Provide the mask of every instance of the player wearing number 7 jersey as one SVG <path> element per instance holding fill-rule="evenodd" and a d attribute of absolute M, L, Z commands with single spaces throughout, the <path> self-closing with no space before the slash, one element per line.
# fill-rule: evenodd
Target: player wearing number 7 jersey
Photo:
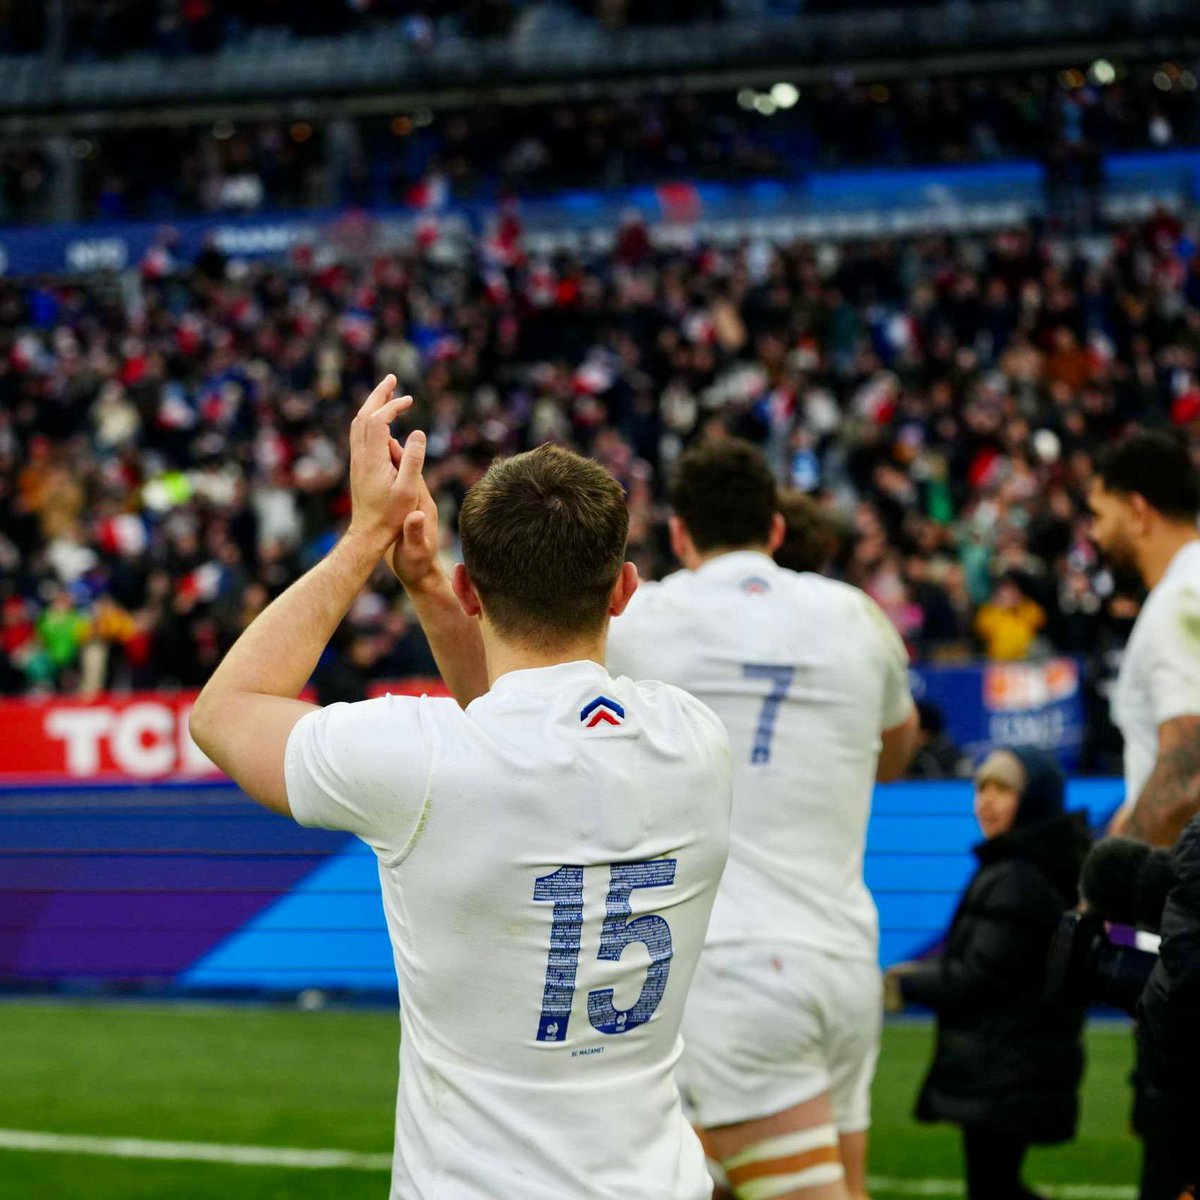
<path fill-rule="evenodd" d="M 628 518 L 621 488 L 599 465 L 552 446 L 496 463 L 467 496 L 459 518 L 464 563 L 449 579 L 438 563 L 437 512 L 422 479 L 425 437 L 413 432 L 401 451 L 388 424 L 411 401 L 391 399 L 391 376 L 364 404 L 351 432 L 352 518 L 349 531 L 327 559 L 276 600 L 246 631 L 209 682 L 193 711 L 192 731 L 201 747 L 259 801 L 308 825 L 352 831 L 375 850 L 399 983 L 403 1028 L 391 1196 L 398 1200 L 708 1200 L 712 1190 L 700 1144 L 682 1112 L 675 1076 L 682 1011 L 727 852 L 731 770 L 727 735 L 708 708 L 672 686 L 612 678 L 602 665 L 609 616 L 621 612 L 638 582 L 624 555 Z M 455 699 L 394 697 L 320 709 L 295 699 L 353 598 L 385 555 L 410 594 Z"/>
<path fill-rule="evenodd" d="M 876 909 L 863 880 L 864 844 L 874 781 L 900 774 L 911 755 L 917 730 L 903 644 L 881 611 L 864 593 L 837 582 L 784 569 L 770 558 L 785 534 L 773 479 L 761 454 L 747 442 L 727 441 L 693 447 L 682 458 L 672 492 L 671 544 L 687 569 L 641 589 L 611 630 L 608 663 L 613 672 L 662 679 L 683 686 L 711 706 L 729 729 L 734 759 L 734 806 L 729 860 L 685 1017 L 681 1086 L 738 1200 L 838 1200 L 864 1193 L 870 1086 L 877 1054 L 881 1008 Z"/>

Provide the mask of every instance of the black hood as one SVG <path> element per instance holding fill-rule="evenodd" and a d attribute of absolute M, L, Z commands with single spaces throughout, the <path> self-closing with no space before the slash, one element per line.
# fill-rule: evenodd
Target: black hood
<path fill-rule="evenodd" d="M 1061 812 L 1042 820 L 1016 826 L 1011 830 L 976 845 L 973 851 L 982 867 L 1006 860 L 1021 858 L 1030 861 L 1049 879 L 1064 898 L 1065 905 L 1074 904 L 1078 898 L 1078 882 L 1081 868 L 1092 841 L 1086 812 Z"/>
<path fill-rule="evenodd" d="M 1065 776 L 1056 759 L 1046 751 L 1030 748 L 1012 748 L 1008 751 L 1019 760 L 1026 773 L 1026 783 L 1021 795 L 1014 828 L 1021 828 L 1041 823 L 1051 817 L 1061 815 L 1065 810 Z"/>

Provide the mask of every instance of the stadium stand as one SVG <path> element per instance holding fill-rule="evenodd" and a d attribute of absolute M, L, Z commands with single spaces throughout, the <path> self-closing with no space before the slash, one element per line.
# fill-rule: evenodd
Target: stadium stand
<path fill-rule="evenodd" d="M 76 689 L 84 662 L 93 662 L 89 685 L 198 683 L 243 625 L 335 536 L 346 509 L 342 431 L 355 395 L 389 369 L 420 396 L 440 501 L 449 515 L 490 456 L 552 439 L 587 449 L 625 482 L 634 514 L 632 553 L 648 575 L 666 568 L 661 500 L 670 462 L 690 439 L 732 432 L 764 443 L 785 479 L 824 498 L 847 522 L 839 569 L 877 598 L 915 649 L 925 655 L 980 645 L 999 658 L 1022 658 L 1038 647 L 1086 654 L 1097 647 L 1097 617 L 1108 612 L 1114 637 L 1123 629 L 1122 599 L 1088 543 L 1081 493 L 1095 445 L 1134 421 L 1193 429 L 1200 418 L 1200 259 L 1185 225 L 1166 212 L 1084 246 L 1019 228 L 983 236 L 814 247 L 756 242 L 729 250 L 701 244 L 689 253 L 655 249 L 641 225 L 630 225 L 613 250 L 587 257 L 527 255 L 515 215 L 496 241 L 382 256 L 365 264 L 236 265 L 211 247 L 195 265 L 152 257 L 123 290 L 96 282 L 6 286 L 1 301 L 7 333 L 0 420 L 5 690 Z M 388 581 L 355 609 L 350 659 L 388 674 L 420 673 L 428 661 Z"/>

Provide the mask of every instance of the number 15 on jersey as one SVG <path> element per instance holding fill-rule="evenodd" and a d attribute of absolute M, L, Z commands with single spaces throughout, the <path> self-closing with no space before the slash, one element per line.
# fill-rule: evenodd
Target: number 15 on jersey
<path fill-rule="evenodd" d="M 597 960 L 618 961 L 628 946 L 640 942 L 648 948 L 650 964 L 638 998 L 630 1010 L 617 1010 L 612 987 L 589 991 L 587 1008 L 590 1023 L 600 1034 L 620 1035 L 648 1021 L 661 1003 L 666 988 L 672 954 L 671 931 L 665 918 L 652 913 L 633 918 L 630 897 L 633 889 L 670 886 L 674 881 L 677 859 L 662 859 L 612 865 Z M 533 900 L 554 904 L 542 1009 L 536 1033 L 538 1042 L 562 1042 L 565 1038 L 573 1004 L 581 948 L 583 917 L 584 867 L 567 865 L 535 881 Z"/>

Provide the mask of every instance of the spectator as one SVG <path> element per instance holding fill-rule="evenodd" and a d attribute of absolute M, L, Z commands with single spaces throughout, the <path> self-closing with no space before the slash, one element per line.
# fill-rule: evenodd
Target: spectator
<path fill-rule="evenodd" d="M 289 264 L 240 264 L 211 249 L 194 269 L 164 250 L 116 290 L 97 282 L 0 283 L 0 579 L 34 624 L 57 588 L 73 588 L 83 609 L 106 595 L 135 621 L 135 638 L 110 645 L 111 679 L 146 687 L 194 682 L 255 612 L 338 536 L 346 511 L 344 423 L 354 395 L 392 369 L 418 398 L 429 441 L 430 478 L 453 556 L 456 507 L 492 457 L 553 438 L 598 456 L 625 483 L 631 508 L 631 555 L 648 576 L 665 569 L 664 482 L 681 449 L 694 440 L 737 433 L 762 443 L 782 478 L 803 476 L 840 532 L 826 570 L 872 592 L 920 658 L 963 655 L 981 607 L 991 653 L 1023 656 L 1041 639 L 1048 649 L 1078 652 L 1091 611 L 1105 612 L 1113 585 L 1090 546 L 1083 494 L 1097 446 L 1148 413 L 1165 421 L 1183 365 L 1195 357 L 1200 279 L 1195 227 L 1153 219 L 1082 247 L 1041 238 L 1031 229 L 822 247 L 758 240 L 677 250 L 640 237 L 614 253 L 534 254 L 511 207 L 480 240 L 442 238 L 330 262 L 301 250 Z M 381 572 L 361 632 L 378 643 L 372 673 L 428 671 L 428 658 L 395 608 L 396 584 Z M 1058 327 L 1079 329 L 1091 304 L 1113 347 L 1079 392 L 1045 372 Z M 0 685 L 17 691 L 48 686 L 39 648 L 4 643 Z M 1154 316 L 1168 288 L 1170 320 Z"/>
<path fill-rule="evenodd" d="M 89 626 L 88 617 L 75 606 L 70 594 L 65 588 L 59 588 L 55 592 L 49 604 L 39 617 L 37 623 L 37 634 L 54 676 L 61 686 L 69 681 Z"/>
<path fill-rule="evenodd" d="M 981 606 L 975 618 L 975 629 L 982 641 L 988 658 L 997 661 L 1013 661 L 1027 658 L 1039 633 L 1046 623 L 1046 614 L 1039 604 L 1023 594 L 1017 581 L 1011 577 L 1004 577 L 997 583 L 990 599 Z"/>
<path fill-rule="evenodd" d="M 942 953 L 934 959 L 891 967 L 884 982 L 889 1008 L 895 1012 L 908 1003 L 933 1008 L 938 1018 L 936 1050 L 917 1103 L 918 1120 L 951 1122 L 963 1129 L 968 1200 L 1014 1200 L 1035 1195 L 1021 1183 L 1021 1166 L 1029 1145 L 1061 1143 L 1074 1137 L 1078 1113 L 1078 1089 L 1083 1069 L 1083 1009 L 1049 1005 L 1043 998 L 1045 961 L 1063 911 L 1077 902 L 1077 881 L 1089 840 L 1085 816 L 1064 812 L 1064 777 L 1054 761 L 1042 752 L 1001 750 L 991 754 L 976 773 L 976 815 L 985 839 L 974 851 L 980 863 L 957 910 Z"/>
<path fill-rule="evenodd" d="M 814 499 L 796 490 L 782 489 L 778 497 L 779 509 L 786 521 L 786 536 L 773 557 L 779 565 L 798 572 L 823 572 L 834 556 L 838 540 L 835 523 Z"/>

